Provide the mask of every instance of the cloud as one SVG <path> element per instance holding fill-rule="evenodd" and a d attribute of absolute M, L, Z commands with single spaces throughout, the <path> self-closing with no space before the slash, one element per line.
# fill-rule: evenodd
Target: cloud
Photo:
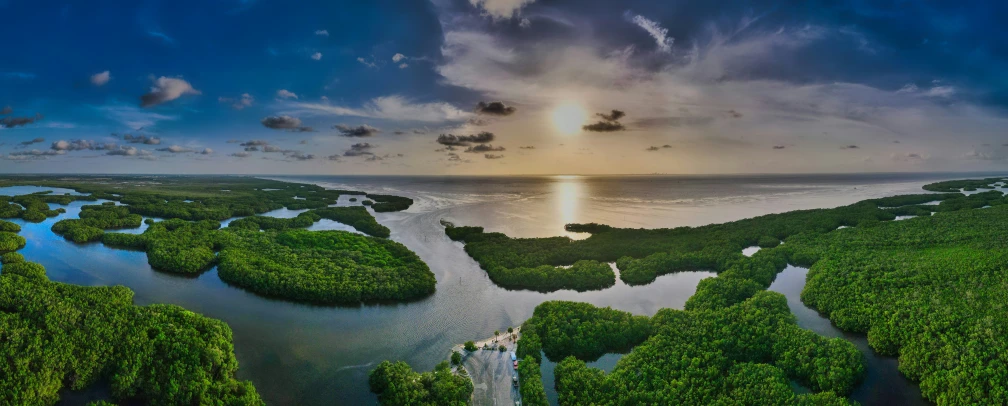
<path fill-rule="evenodd" d="M 504 155 L 490 154 L 488 153 L 484 155 L 484 158 L 489 159 L 500 159 L 504 158 Z"/>
<path fill-rule="evenodd" d="M 287 114 L 335 116 L 351 116 L 396 121 L 409 121 L 434 123 L 455 122 L 463 122 L 472 117 L 474 113 L 466 112 L 446 102 L 416 103 L 401 96 L 394 95 L 374 98 L 359 108 L 342 107 L 324 103 L 288 102 L 288 109 L 282 113 Z"/>
<path fill-rule="evenodd" d="M 625 130 L 625 127 L 617 121 L 626 116 L 624 111 L 614 109 L 609 113 L 597 113 L 596 116 L 600 117 L 602 120 L 595 123 L 582 126 L 582 130 L 593 132 L 613 132 Z"/>
<path fill-rule="evenodd" d="M 674 38 L 668 36 L 668 30 L 662 27 L 656 22 L 639 15 L 633 15 L 628 11 L 625 15 L 628 20 L 646 31 L 655 41 L 660 52 L 666 53 L 670 53 Z"/>
<path fill-rule="evenodd" d="M 154 145 L 158 145 L 161 143 L 161 139 L 158 137 L 141 135 L 123 134 L 123 140 L 128 143 L 139 144 Z"/>
<path fill-rule="evenodd" d="M 162 76 L 154 80 L 154 85 L 151 87 L 150 92 L 145 94 L 140 97 L 141 102 L 140 107 L 150 107 L 178 99 L 183 95 L 198 95 L 202 93 L 198 90 L 194 89 L 190 83 L 180 78 L 170 78 Z"/>
<path fill-rule="evenodd" d="M 613 132 L 625 130 L 625 127 L 621 124 L 617 122 L 607 121 L 600 121 L 595 123 L 582 126 L 582 130 L 593 132 Z"/>
<path fill-rule="evenodd" d="M 519 23 L 519 27 L 524 28 L 529 28 L 531 25 L 531 21 L 527 18 L 522 18 Z"/>
<path fill-rule="evenodd" d="M 108 150 L 105 154 L 111 156 L 124 156 L 146 158 L 152 158 L 153 153 L 148 150 L 139 149 L 135 147 L 131 146 L 120 146 L 117 148 L 112 148 Z"/>
<path fill-rule="evenodd" d="M 787 148 L 783 145 L 774 145 L 772 148 L 772 149 L 777 150 L 781 150 Z"/>
<path fill-rule="evenodd" d="M 237 110 L 241 110 L 252 105 L 254 102 L 254 97 L 248 93 L 244 93 L 237 98 L 219 97 L 218 100 L 219 103 L 223 103 L 230 104 L 233 109 Z"/>
<path fill-rule="evenodd" d="M 266 117 L 261 120 L 262 125 L 268 128 L 274 129 L 295 130 L 302 127 L 302 123 L 300 119 L 285 115 L 279 116 L 270 116 Z"/>
<path fill-rule="evenodd" d="M 299 161 L 312 160 L 317 157 L 313 154 L 306 154 L 300 151 L 284 151 L 285 157 L 291 158 Z"/>
<path fill-rule="evenodd" d="M 240 158 L 244 158 L 249 156 L 250 155 L 248 152 L 242 151 L 231 153 L 230 156 Z"/>
<path fill-rule="evenodd" d="M 494 19 L 508 19 L 518 15 L 523 7 L 534 2 L 536 0 L 469 0 L 470 4 L 475 7 L 482 9 L 484 14 L 489 16 Z"/>
<path fill-rule="evenodd" d="M 281 89 L 276 92 L 276 98 L 279 99 L 298 99 L 298 95 L 286 89 Z"/>
<path fill-rule="evenodd" d="M 403 64 L 398 65 L 399 69 L 404 69 L 408 67 L 409 65 L 406 63 L 401 63 Z"/>
<path fill-rule="evenodd" d="M 0 120 L 0 128 L 12 128 L 32 124 L 40 120 L 42 120 L 43 116 L 37 113 L 36 116 L 30 117 L 5 117 Z"/>
<path fill-rule="evenodd" d="M 321 52 L 315 52 L 310 56 L 313 60 L 317 61 L 321 60 L 323 55 L 322 54 Z"/>
<path fill-rule="evenodd" d="M 273 145 L 266 145 L 262 146 L 262 151 L 266 153 L 278 153 L 283 152 L 285 151 L 281 148 L 277 146 Z"/>
<path fill-rule="evenodd" d="M 93 150 L 109 150 L 118 148 L 116 143 L 97 142 L 90 140 L 74 139 L 76 140 L 59 140 L 52 143 L 50 149 L 60 151 L 70 151 Z"/>
<path fill-rule="evenodd" d="M 505 147 L 495 147 L 489 144 L 479 144 L 467 148 L 464 152 L 471 153 L 475 153 L 496 152 L 505 151 Z"/>
<path fill-rule="evenodd" d="M 147 35 L 158 39 L 164 42 L 169 45 L 173 45 L 176 43 L 175 39 L 163 32 L 155 30 L 148 30 Z"/>
<path fill-rule="evenodd" d="M 319 29 L 321 30 L 317 30 L 313 33 L 316 34 L 314 35 L 327 37 L 330 35 L 328 31 L 325 29 Z"/>
<path fill-rule="evenodd" d="M 20 144 L 25 146 L 43 142 L 46 140 L 43 138 L 39 137 L 29 140 L 20 142 Z"/>
<path fill-rule="evenodd" d="M 98 87 L 103 86 L 109 82 L 111 78 L 110 71 L 107 70 L 102 72 L 94 74 L 90 77 L 90 81 L 93 85 Z"/>
<path fill-rule="evenodd" d="M 648 151 L 657 151 L 661 149 L 660 147 L 654 146 L 649 146 L 649 147 L 645 149 Z"/>
<path fill-rule="evenodd" d="M 852 145 L 847 145 L 841 148 L 844 149 L 857 149 L 861 148 L 857 145 L 851 144 Z"/>
<path fill-rule="evenodd" d="M 899 162 L 919 163 L 929 159 L 929 155 L 913 152 L 909 153 L 894 153 L 890 155 L 893 160 Z"/>
<path fill-rule="evenodd" d="M 731 110 L 729 110 L 726 112 L 730 117 L 735 118 L 739 118 L 743 117 L 743 114 L 733 109 Z"/>
<path fill-rule="evenodd" d="M 500 116 L 508 116 L 516 112 L 516 108 L 512 106 L 508 106 L 501 101 L 495 101 L 487 102 L 481 101 L 477 104 L 476 111 L 478 114 L 482 114 Z"/>
<path fill-rule="evenodd" d="M 956 92 L 955 88 L 951 86 L 935 86 L 930 89 L 924 93 L 925 96 L 932 97 L 948 98 L 954 95 Z"/>
<path fill-rule="evenodd" d="M 376 147 L 372 144 L 366 143 L 358 143 L 353 145 L 343 153 L 343 156 L 349 157 L 371 155 L 375 155 L 370 151 Z"/>
<path fill-rule="evenodd" d="M 240 146 L 246 147 L 255 146 L 262 146 L 269 145 L 268 141 L 262 140 L 251 140 L 244 142 L 240 143 Z"/>
<path fill-rule="evenodd" d="M 358 57 L 357 60 L 360 63 L 369 68 L 377 68 L 377 61 L 375 61 L 373 56 L 370 60 L 363 59 L 365 58 L 362 57 Z"/>
<path fill-rule="evenodd" d="M 115 121 L 134 130 L 138 130 L 155 126 L 158 122 L 162 121 L 177 120 L 176 116 L 167 115 L 143 110 L 135 106 L 129 105 L 109 105 L 105 106 L 94 107 L 99 111 L 105 114 L 107 118 Z"/>
<path fill-rule="evenodd" d="M 689 116 L 685 117 L 673 116 L 668 117 L 659 117 L 643 118 L 632 122 L 632 126 L 636 127 L 645 128 L 676 127 L 697 127 L 709 125 L 714 121 L 714 117 L 702 116 Z"/>
<path fill-rule="evenodd" d="M 172 146 L 162 148 L 158 148 L 157 151 L 163 152 L 178 153 L 184 153 L 193 152 L 193 149 L 184 147 L 177 145 L 170 145 Z"/>
<path fill-rule="evenodd" d="M 527 146 L 521 146 L 519 147 L 520 149 L 529 150 L 535 149 L 535 146 L 529 145 Z"/>
<path fill-rule="evenodd" d="M 32 157 L 38 159 L 44 159 L 44 157 L 60 155 L 64 155 L 67 151 L 59 150 L 45 150 L 31 149 L 33 150 L 18 151 L 12 152 L 8 155 L 16 157 Z"/>
<path fill-rule="evenodd" d="M 393 62 L 398 63 L 408 58 L 404 55 L 400 53 L 395 53 L 397 54 L 393 55 L 392 60 Z"/>
<path fill-rule="evenodd" d="M 366 124 L 354 127 L 343 124 L 339 124 L 332 127 L 338 131 L 339 131 L 340 135 L 347 137 L 368 137 L 373 136 L 381 132 L 379 129 Z"/>
<path fill-rule="evenodd" d="M 214 152 L 214 150 L 210 148 L 205 148 L 201 150 L 198 153 L 202 155 L 212 155 Z"/>
<path fill-rule="evenodd" d="M 469 146 L 474 143 L 487 143 L 491 142 L 496 138 L 494 134 L 490 132 L 483 132 L 473 135 L 465 135 L 443 134 L 439 135 L 436 141 L 439 144 L 449 146 Z"/>

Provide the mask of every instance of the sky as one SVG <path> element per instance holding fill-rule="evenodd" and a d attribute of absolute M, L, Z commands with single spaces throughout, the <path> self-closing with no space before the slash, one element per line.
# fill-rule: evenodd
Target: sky
<path fill-rule="evenodd" d="M 992 1 L 821 0 L 817 1 L 407 0 L 333 1 L 305 0 L 48 1 L 0 0 L 4 54 L 0 63 L 0 172 L 471 175 L 538 174 L 692 174 L 976 171 L 1008 168 L 1008 4 Z"/>

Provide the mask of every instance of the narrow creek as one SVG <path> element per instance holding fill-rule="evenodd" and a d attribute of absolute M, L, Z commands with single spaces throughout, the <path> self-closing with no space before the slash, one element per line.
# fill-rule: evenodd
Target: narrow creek
<path fill-rule="evenodd" d="M 862 334 L 844 332 L 836 327 L 831 322 L 816 311 L 804 305 L 799 297 L 805 285 L 808 269 L 789 265 L 779 274 L 768 290 L 784 294 L 789 307 L 797 319 L 799 326 L 827 337 L 841 337 L 853 343 L 863 355 L 865 360 L 866 374 L 864 380 L 851 395 L 851 399 L 865 406 L 886 406 L 899 405 L 904 406 L 931 405 L 922 396 L 918 385 L 911 381 L 899 372 L 897 359 L 878 355 L 868 344 L 867 337 Z"/>

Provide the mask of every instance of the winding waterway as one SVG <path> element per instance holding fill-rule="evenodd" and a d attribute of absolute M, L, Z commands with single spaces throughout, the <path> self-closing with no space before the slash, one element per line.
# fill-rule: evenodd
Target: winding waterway
<path fill-rule="evenodd" d="M 367 388 L 367 372 L 382 359 L 402 359 L 418 370 L 427 370 L 446 358 L 453 344 L 483 338 L 525 321 L 539 303 L 548 300 L 576 300 L 650 316 L 663 307 L 681 308 L 705 273 L 687 273 L 663 276 L 651 285 L 631 287 L 619 283 L 610 289 L 593 292 L 560 291 L 548 294 L 505 290 L 494 285 L 458 243 L 446 238 L 439 220 L 445 219 L 460 225 L 477 225 L 519 237 L 564 236 L 563 223 L 596 222 L 622 227 L 660 227 L 693 226 L 799 209 L 838 206 L 869 198 L 906 193 L 920 193 L 920 185 L 936 179 L 962 178 L 964 175 L 900 175 L 744 177 L 530 177 L 524 178 L 314 177 L 280 178 L 341 188 L 405 195 L 417 201 L 407 212 L 376 214 L 378 221 L 392 230 L 391 238 L 414 250 L 438 277 L 437 292 L 428 298 L 407 304 L 323 307 L 266 299 L 224 284 L 213 269 L 193 278 L 152 271 L 143 252 L 111 249 L 99 243 L 73 244 L 50 232 L 50 226 L 61 218 L 76 218 L 84 201 L 65 206 L 67 213 L 40 223 L 18 221 L 29 244 L 21 251 L 27 259 L 44 264 L 50 280 L 85 285 L 124 285 L 134 290 L 136 304 L 171 303 L 229 323 L 233 331 L 236 355 L 240 363 L 239 378 L 251 380 L 268 404 L 291 405 L 372 404 L 376 400 Z M 881 358 L 877 365 L 869 355 L 869 377 L 854 397 L 865 404 L 913 404 L 916 387 L 906 382 L 906 390 L 892 391 L 906 380 L 895 370 L 895 360 Z M 844 335 L 817 323 L 813 316 L 803 316 L 800 303 L 778 283 L 803 326 L 825 335 Z M 609 370 L 619 355 L 610 355 L 594 364 Z M 298 213 L 284 209 L 269 214 L 288 218 Z M 319 224 L 315 228 L 350 228 L 337 223 Z M 777 283 L 792 280 L 786 270 Z M 871 349 L 857 344 L 867 356 Z M 545 385 L 552 393 L 551 375 Z"/>

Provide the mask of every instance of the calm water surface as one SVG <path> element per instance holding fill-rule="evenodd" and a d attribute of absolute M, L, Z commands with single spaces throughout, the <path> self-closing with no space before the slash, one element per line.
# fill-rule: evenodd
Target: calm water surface
<path fill-rule="evenodd" d="M 631 287 L 622 284 L 597 292 L 562 291 L 546 294 L 524 291 L 510 291 L 494 286 L 479 267 L 463 250 L 461 244 L 447 239 L 439 222 L 442 218 L 460 225 L 477 225 L 519 237 L 566 235 L 562 225 L 572 222 L 598 222 L 616 226 L 650 228 L 700 225 L 734 220 L 769 213 L 849 204 L 863 199 L 903 193 L 921 193 L 920 185 L 938 179 L 963 178 L 963 174 L 927 175 L 792 176 L 774 177 L 533 177 L 511 178 L 363 177 L 278 177 L 325 186 L 406 195 L 417 201 L 407 212 L 376 214 L 377 220 L 392 230 L 391 238 L 411 248 L 428 264 L 438 279 L 437 293 L 423 300 L 407 304 L 342 307 L 320 307 L 266 299 L 224 284 L 213 269 L 193 278 L 152 271 L 143 252 L 111 249 L 99 244 L 73 244 L 51 233 L 50 226 L 61 218 L 76 218 L 83 202 L 70 204 L 65 215 L 36 224 L 20 222 L 29 244 L 21 252 L 30 260 L 44 264 L 51 280 L 86 285 L 124 285 L 134 290 L 136 304 L 171 303 L 228 322 L 234 333 L 235 351 L 240 364 L 238 377 L 251 380 L 268 404 L 292 405 L 373 404 L 376 398 L 367 389 L 367 372 L 383 359 L 403 359 L 418 370 L 428 370 L 448 356 L 451 345 L 492 335 L 494 331 L 518 325 L 530 316 L 535 306 L 546 300 L 576 300 L 650 316 L 663 307 L 681 308 L 706 273 L 686 273 L 662 276 L 652 285 Z M 902 378 L 893 369 L 880 369 L 867 393 L 860 389 L 855 398 L 865 403 Z M 909 391 L 882 398 L 899 405 L 913 400 L 915 387 L 909 385 Z M 607 355 L 592 364 L 609 370 L 620 355 Z M 552 393 L 552 365 L 543 365 L 547 389 Z M 312 229 L 353 229 L 330 221 Z M 300 212 L 283 209 L 269 214 L 280 217 L 294 217 Z M 803 318 L 794 303 L 792 309 Z"/>

